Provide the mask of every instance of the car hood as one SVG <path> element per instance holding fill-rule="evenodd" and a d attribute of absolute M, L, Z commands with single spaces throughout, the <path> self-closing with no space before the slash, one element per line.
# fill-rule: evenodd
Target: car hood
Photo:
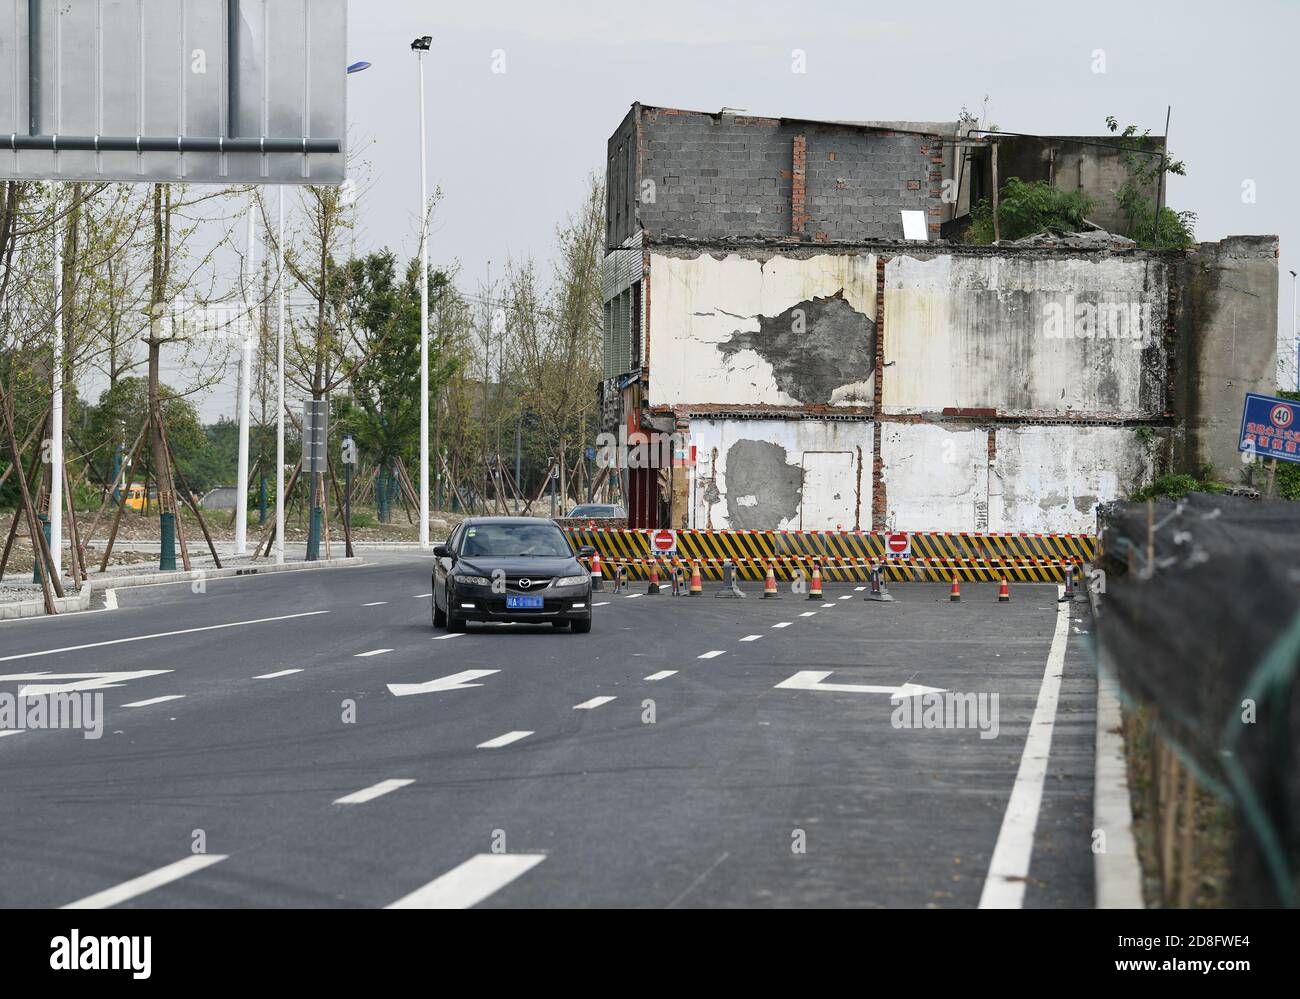
<path fill-rule="evenodd" d="M 542 557 L 518 556 L 502 556 L 496 557 L 478 556 L 472 558 L 464 557 L 459 560 L 456 567 L 458 571 L 475 573 L 490 577 L 494 571 L 501 570 L 510 575 L 526 575 L 546 576 L 575 575 L 586 571 L 573 556 Z"/>

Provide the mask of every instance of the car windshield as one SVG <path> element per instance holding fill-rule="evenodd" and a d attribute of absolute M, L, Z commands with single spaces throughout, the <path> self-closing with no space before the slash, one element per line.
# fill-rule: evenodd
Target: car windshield
<path fill-rule="evenodd" d="M 552 524 L 481 524 L 467 527 L 461 553 L 464 557 L 525 556 L 552 557 L 572 557 L 572 552 L 562 532 Z"/>
<path fill-rule="evenodd" d="M 619 508 L 611 506 L 589 505 L 591 506 L 579 506 L 574 508 L 569 515 L 571 517 L 615 517 L 622 516 Z"/>

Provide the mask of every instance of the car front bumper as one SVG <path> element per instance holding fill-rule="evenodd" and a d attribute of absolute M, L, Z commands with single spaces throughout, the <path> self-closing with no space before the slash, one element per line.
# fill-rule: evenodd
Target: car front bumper
<path fill-rule="evenodd" d="M 592 600 L 589 586 L 576 586 L 559 589 L 549 588 L 540 594 L 508 594 L 513 596 L 540 595 L 544 599 L 541 609 L 507 609 L 506 594 L 486 592 L 479 587 L 472 591 L 457 591 L 452 595 L 451 609 L 455 616 L 466 621 L 540 623 L 555 621 L 588 620 L 592 615 Z"/>

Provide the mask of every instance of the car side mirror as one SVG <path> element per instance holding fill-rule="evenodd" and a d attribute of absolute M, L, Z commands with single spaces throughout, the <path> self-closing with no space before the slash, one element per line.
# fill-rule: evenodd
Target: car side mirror
<path fill-rule="evenodd" d="M 454 558 L 454 555 L 448 546 L 444 544 L 438 544 L 433 547 L 433 553 L 436 558 Z"/>
<path fill-rule="evenodd" d="M 580 558 L 589 558 L 596 554 L 596 549 L 592 546 L 584 546 L 586 545 L 580 547 L 578 553 Z"/>

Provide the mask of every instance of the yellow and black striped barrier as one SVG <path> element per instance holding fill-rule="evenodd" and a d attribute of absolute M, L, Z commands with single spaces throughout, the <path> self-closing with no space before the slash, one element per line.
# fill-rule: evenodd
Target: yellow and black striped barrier
<path fill-rule="evenodd" d="M 888 554 L 885 532 L 835 532 L 677 530 L 677 562 L 699 562 L 704 579 L 721 580 L 723 564 L 731 560 L 740 579 L 761 582 L 770 563 L 781 579 L 794 579 L 799 572 L 807 577 L 816 563 L 824 579 L 836 582 L 867 582 L 871 565 L 882 564 L 889 581 L 948 581 L 953 577 L 973 581 L 1063 582 L 1067 566 L 1091 562 L 1096 552 L 1096 537 L 1082 534 L 978 533 L 934 532 L 911 533 L 909 554 L 902 556 Z M 574 545 L 595 547 L 604 562 L 625 566 L 630 579 L 647 579 L 651 556 L 648 530 L 571 528 L 565 530 Z M 659 556 L 662 579 L 673 562 L 673 556 Z"/>

